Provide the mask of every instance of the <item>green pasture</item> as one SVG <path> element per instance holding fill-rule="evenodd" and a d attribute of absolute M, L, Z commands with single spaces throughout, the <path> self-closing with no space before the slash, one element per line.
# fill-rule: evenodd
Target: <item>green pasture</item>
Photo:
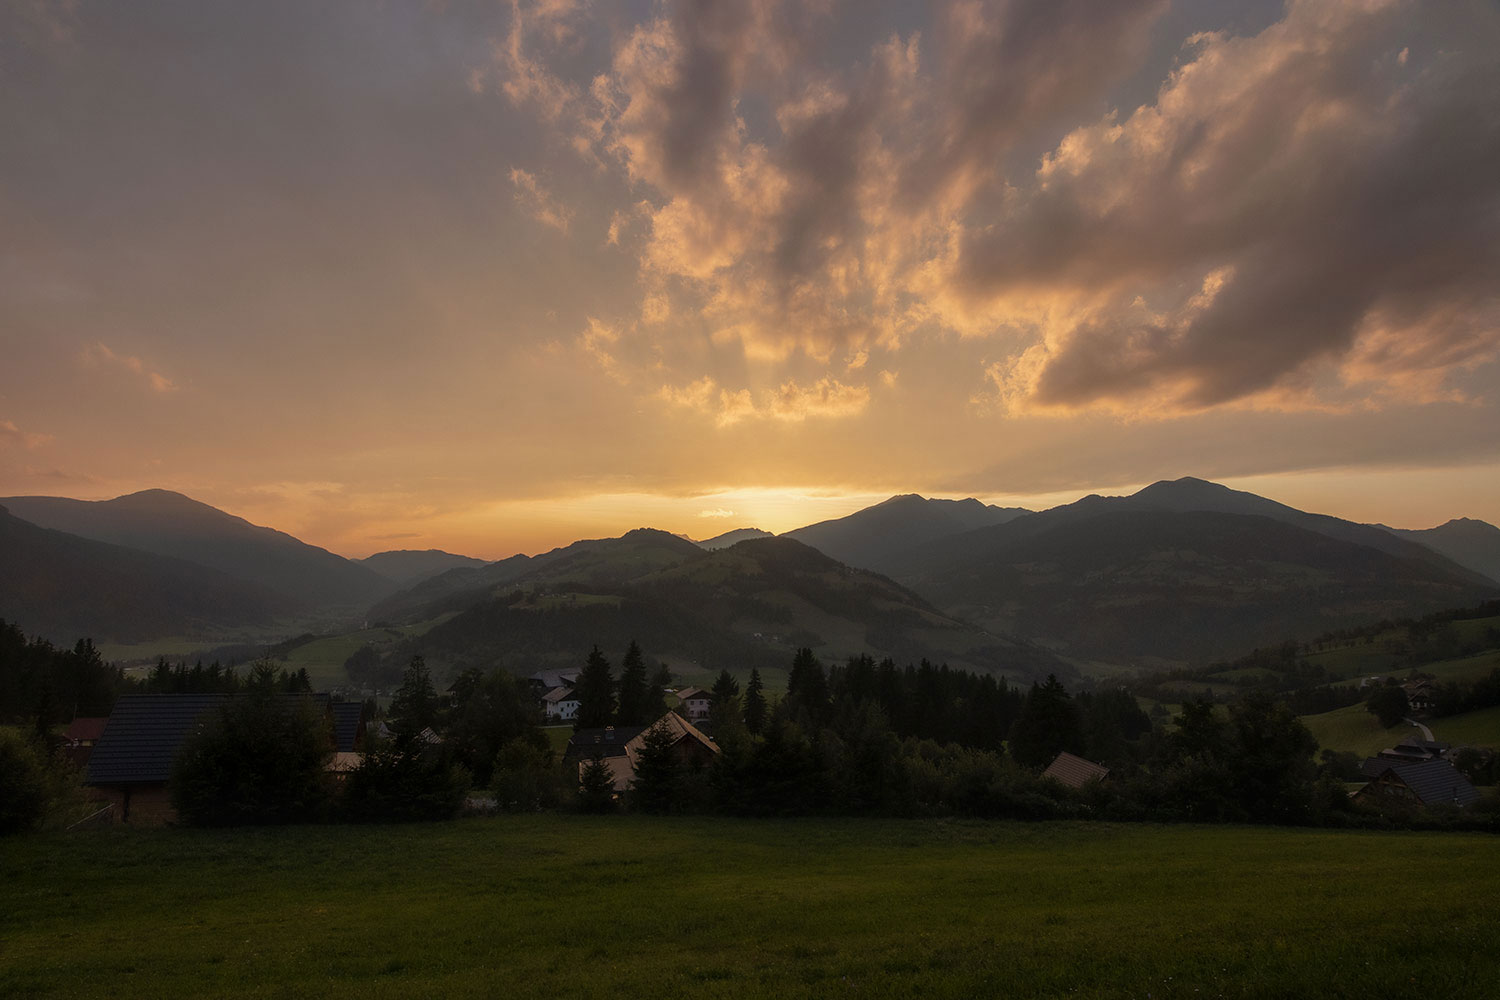
<path fill-rule="evenodd" d="M 1470 684 L 1487 676 L 1500 665 L 1500 650 L 1490 650 L 1476 655 L 1426 664 L 1409 673 L 1431 674 L 1438 683 L 1449 683 Z"/>
<path fill-rule="evenodd" d="M 1455 744 L 1466 744 L 1500 750 L 1500 705 L 1486 709 L 1428 721 L 1429 726 L 1438 740 Z"/>
<path fill-rule="evenodd" d="M 0 854 L 0 997 L 202 997 L 459 998 L 468 997 L 1326 997 L 1480 997 L 1500 982 L 1499 850 L 1490 836 L 1218 827 L 850 820 L 751 821 L 531 815 L 430 826 L 340 827 L 224 831 L 116 830 L 10 839 Z"/>
<path fill-rule="evenodd" d="M 1363 702 L 1328 712 L 1300 717 L 1323 749 L 1351 752 L 1363 757 L 1372 756 L 1409 736 L 1420 736 L 1419 732 L 1404 721 L 1389 729 L 1381 726 L 1376 716 L 1369 712 Z"/>
<path fill-rule="evenodd" d="M 1372 756 L 1407 737 L 1421 735 L 1405 721 L 1390 729 L 1383 728 L 1362 702 L 1326 713 L 1299 717 L 1324 749 L 1353 752 L 1361 756 Z M 1500 707 L 1441 718 L 1424 720 L 1438 741 L 1500 749 Z"/>
<path fill-rule="evenodd" d="M 383 653 L 388 647 L 413 636 L 419 636 L 454 615 L 446 615 L 414 625 L 373 628 L 321 637 L 298 646 L 288 652 L 285 665 L 288 670 L 306 669 L 314 689 L 345 686 L 349 681 L 343 665 L 351 655 L 364 645 L 370 645 Z"/>

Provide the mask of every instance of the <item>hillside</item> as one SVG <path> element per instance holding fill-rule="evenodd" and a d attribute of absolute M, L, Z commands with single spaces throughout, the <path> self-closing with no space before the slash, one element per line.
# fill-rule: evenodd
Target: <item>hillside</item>
<path fill-rule="evenodd" d="M 87 501 L 49 497 L 15 497 L 0 500 L 17 517 L 40 526 L 107 543 L 197 563 L 283 595 L 310 608 L 362 608 L 393 590 L 395 585 L 369 568 L 265 526 L 261 527 L 175 492 L 149 490 L 109 500 Z"/>
<path fill-rule="evenodd" d="M 198 564 L 112 545 L 33 525 L 0 508 L 0 617 L 56 642 L 70 644 L 82 636 L 101 640 L 134 641 L 169 635 L 214 635 L 246 625 L 265 626 L 298 610 L 294 601 Z"/>
<path fill-rule="evenodd" d="M 1443 555 L 1457 563 L 1492 579 L 1500 580 L 1500 528 L 1483 521 L 1469 518 L 1457 518 L 1433 528 L 1420 530 L 1405 530 L 1376 526 L 1407 540 L 1415 542 Z"/>
<path fill-rule="evenodd" d="M 1146 511 L 1183 514 L 1201 512 L 1266 518 L 1337 540 L 1371 548 L 1399 558 L 1426 562 L 1475 584 L 1500 584 L 1422 542 L 1399 536 L 1380 526 L 1360 524 L 1327 515 L 1309 513 L 1260 496 L 1191 477 L 1157 482 L 1129 496 L 1113 497 L 1090 495 L 1075 502 L 960 534 L 940 538 L 922 545 L 913 545 L 892 554 L 889 560 L 891 576 L 909 581 L 943 574 L 948 566 L 971 557 L 974 553 L 1007 546 L 1068 524 L 1077 524 L 1109 512 Z"/>
<path fill-rule="evenodd" d="M 987 633 L 943 614 L 889 579 L 842 565 L 805 545 L 783 538 L 753 540 L 652 568 L 651 561 L 668 562 L 673 548 L 662 532 L 632 532 L 623 538 L 595 543 L 526 573 L 415 641 L 411 647 L 439 664 L 460 667 L 483 662 L 511 667 L 573 664 L 591 644 L 620 651 L 634 638 L 654 657 L 712 668 L 784 667 L 794 649 L 808 645 L 829 661 L 864 652 L 905 663 L 928 659 L 970 669 L 1027 677 L 1053 672 L 1067 676 L 1073 670 L 1044 651 L 1014 639 Z"/>
<path fill-rule="evenodd" d="M 582 540 L 534 557 L 519 555 L 477 568 L 462 567 L 444 572 L 388 597 L 369 610 L 371 621 L 411 623 L 451 611 L 460 611 L 521 586 L 534 590 L 564 583 L 596 588 L 621 584 L 649 572 L 703 555 L 696 543 L 656 529 L 636 529 L 619 538 Z"/>
<path fill-rule="evenodd" d="M 982 527 L 1006 523 L 1031 512 L 1018 508 L 997 508 L 971 498 L 963 500 L 929 499 L 912 494 L 895 497 L 842 518 L 823 521 L 787 532 L 783 536 L 810 546 L 841 563 L 888 574 L 895 565 L 894 558 L 907 550 Z"/>
<path fill-rule="evenodd" d="M 696 541 L 697 546 L 706 550 L 715 550 L 728 547 L 743 541 L 761 538 L 774 537 L 773 533 L 754 528 L 742 528 L 732 530 L 710 538 Z"/>
<path fill-rule="evenodd" d="M 450 570 L 460 568 L 479 569 L 487 564 L 484 560 L 458 555 L 435 549 L 422 550 L 394 550 L 374 554 L 356 562 L 403 587 L 407 587 Z"/>
<path fill-rule="evenodd" d="M 1404 558 L 1264 517 L 1210 512 L 1114 509 L 1093 499 L 1092 516 L 1054 517 L 1035 515 L 1005 526 L 967 534 L 965 548 L 909 583 L 937 606 L 989 628 L 1024 635 L 1074 656 L 1199 662 L 1230 656 L 1261 644 L 1486 600 L 1500 591 L 1462 570 L 1448 570 L 1425 559 Z"/>

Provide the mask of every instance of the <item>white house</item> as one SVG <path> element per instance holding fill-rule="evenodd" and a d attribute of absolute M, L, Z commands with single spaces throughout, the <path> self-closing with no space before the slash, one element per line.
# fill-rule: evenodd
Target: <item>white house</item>
<path fill-rule="evenodd" d="M 676 693 L 681 705 L 681 710 L 690 721 L 700 721 L 709 718 L 712 702 L 712 696 L 710 692 L 696 687 L 686 687 L 681 689 Z"/>
<path fill-rule="evenodd" d="M 545 714 L 549 720 L 566 722 L 574 720 L 580 706 L 580 702 L 570 687 L 558 686 L 547 692 L 542 699 Z"/>

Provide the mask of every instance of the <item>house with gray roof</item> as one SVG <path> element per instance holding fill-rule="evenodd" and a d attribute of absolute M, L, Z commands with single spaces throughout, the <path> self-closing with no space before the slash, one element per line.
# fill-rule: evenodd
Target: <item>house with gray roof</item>
<path fill-rule="evenodd" d="M 124 695 L 118 699 L 89 758 L 84 781 L 96 797 L 114 805 L 113 819 L 141 824 L 172 822 L 175 818 L 167 786 L 178 749 L 191 733 L 203 725 L 208 714 L 238 696 L 221 693 Z M 277 695 L 289 703 L 308 699 L 328 713 L 334 751 L 349 755 L 361 744 L 364 728 L 361 702 L 335 703 L 327 693 Z"/>
<path fill-rule="evenodd" d="M 1354 801 L 1378 807 L 1416 808 L 1438 806 L 1468 807 L 1478 800 L 1479 793 L 1463 774 L 1449 761 L 1440 759 L 1405 762 L 1372 757 L 1361 765 L 1361 771 L 1372 779 L 1352 795 Z"/>

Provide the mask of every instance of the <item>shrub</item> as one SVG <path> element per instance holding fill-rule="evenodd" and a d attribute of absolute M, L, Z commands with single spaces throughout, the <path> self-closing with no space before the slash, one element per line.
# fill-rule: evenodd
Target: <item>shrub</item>
<path fill-rule="evenodd" d="M 185 740 L 175 760 L 169 787 L 173 805 L 183 821 L 201 827 L 305 822 L 324 818 L 331 799 L 327 765 L 332 755 L 332 723 L 312 699 L 278 694 L 262 689 L 233 698 L 207 715 L 200 728 Z"/>
<path fill-rule="evenodd" d="M 38 752 L 14 731 L 0 729 L 0 835 L 29 831 L 40 826 L 46 813 L 49 794 L 49 781 L 46 763 Z"/>

